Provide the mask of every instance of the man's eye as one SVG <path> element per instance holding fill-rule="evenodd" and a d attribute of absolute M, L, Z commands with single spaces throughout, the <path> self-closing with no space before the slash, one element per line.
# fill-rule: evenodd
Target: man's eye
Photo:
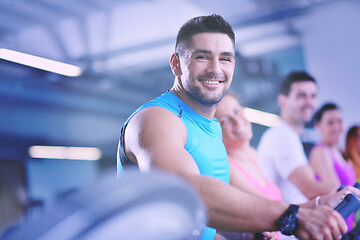
<path fill-rule="evenodd" d="M 300 98 L 305 98 L 307 96 L 304 94 L 300 93 L 300 95 L 299 93 L 297 97 Z"/>
<path fill-rule="evenodd" d="M 197 56 L 196 59 L 205 60 L 208 58 L 205 56 Z"/>
<path fill-rule="evenodd" d="M 220 61 L 232 62 L 231 61 L 231 59 L 229 58 L 221 58 Z"/>

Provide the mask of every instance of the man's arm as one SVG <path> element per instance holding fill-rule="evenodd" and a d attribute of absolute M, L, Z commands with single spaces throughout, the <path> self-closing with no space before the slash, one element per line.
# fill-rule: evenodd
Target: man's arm
<path fill-rule="evenodd" d="M 311 199 L 315 198 L 317 196 L 335 192 L 338 187 L 336 187 L 329 183 L 327 179 L 323 179 L 323 181 L 316 181 L 315 174 L 309 163 L 304 151 L 303 147 L 298 136 L 287 130 L 284 128 L 272 129 L 276 131 L 268 132 L 271 134 L 264 135 L 259 146 L 259 155 L 263 161 L 272 161 L 278 174 L 283 178 L 292 182 L 302 193 L 306 198 Z"/>
<path fill-rule="evenodd" d="M 313 170 L 310 165 L 306 164 L 299 167 L 293 170 L 289 176 L 289 180 L 293 182 L 308 199 L 312 199 L 316 197 L 317 196 L 335 192 L 338 187 L 328 183 L 326 180 L 322 181 L 318 181 L 315 179 L 315 175 Z"/>
<path fill-rule="evenodd" d="M 200 175 L 196 163 L 185 149 L 186 139 L 186 130 L 181 120 L 174 114 L 164 109 L 156 107 L 152 107 L 143 110 L 135 115 L 128 125 L 125 134 L 125 152 L 130 159 L 138 163 L 141 171 L 146 171 L 153 167 L 157 167 L 181 176 L 186 180 L 199 192 L 207 207 L 209 218 L 209 226 L 213 227 L 220 230 L 237 232 L 242 231 L 257 231 L 257 232 L 278 230 L 276 224 L 277 219 L 284 213 L 288 206 L 287 204 L 249 195 L 221 181 L 214 178 Z M 299 212 L 299 217 L 301 226 L 296 235 L 303 237 L 319 236 L 321 240 L 324 236 L 338 238 L 340 237 L 340 231 L 346 230 L 346 226 L 340 215 L 326 207 L 321 207 L 315 211 L 301 208 Z"/>

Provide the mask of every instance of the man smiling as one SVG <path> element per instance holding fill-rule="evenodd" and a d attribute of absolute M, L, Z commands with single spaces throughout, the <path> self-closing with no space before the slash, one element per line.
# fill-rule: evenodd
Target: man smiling
<path fill-rule="evenodd" d="M 314 172 L 309 164 L 302 145 L 300 137 L 306 122 L 310 121 L 317 106 L 317 97 L 318 87 L 314 78 L 305 72 L 293 72 L 287 75 L 282 83 L 278 97 L 278 101 L 281 111 L 281 121 L 279 125 L 267 130 L 262 137 L 258 147 L 259 158 L 264 171 L 271 180 L 280 188 L 284 201 L 290 203 L 304 203 L 309 199 L 313 199 L 321 195 L 337 191 L 333 184 L 328 184 L 326 177 L 320 181 L 316 180 Z"/>
<path fill-rule="evenodd" d="M 220 124 L 214 117 L 217 104 L 227 92 L 232 81 L 235 65 L 235 37 L 231 27 L 220 15 L 211 15 L 193 18 L 183 25 L 178 33 L 175 50 L 170 59 L 170 66 L 175 77 L 174 84 L 170 91 L 143 105 L 129 117 L 122 127 L 118 152 L 118 174 L 127 163 L 136 163 L 141 171 L 147 171 L 155 167 L 176 174 L 187 181 L 199 192 L 207 207 L 209 219 L 208 227 L 204 231 L 202 239 L 214 239 L 216 229 L 233 232 L 250 231 L 281 230 L 287 234 L 294 234 L 305 239 L 313 238 L 322 239 L 339 239 L 341 233 L 347 229 L 344 221 L 338 213 L 327 207 L 322 206 L 315 209 L 309 209 L 256 197 L 229 186 L 229 168 L 226 150 L 222 142 L 222 136 Z"/>

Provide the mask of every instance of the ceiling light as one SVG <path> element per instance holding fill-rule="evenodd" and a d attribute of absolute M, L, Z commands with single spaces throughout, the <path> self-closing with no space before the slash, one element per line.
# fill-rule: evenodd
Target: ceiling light
<path fill-rule="evenodd" d="M 298 37 L 290 35 L 279 35 L 275 36 L 269 37 L 263 39 L 239 44 L 239 50 L 242 55 L 242 56 L 247 57 L 255 56 L 263 54 L 280 50 L 300 45 L 300 41 L 299 41 Z"/>
<path fill-rule="evenodd" d="M 91 147 L 75 147 L 53 146 L 43 146 L 35 145 L 29 148 L 29 155 L 33 158 L 57 159 L 80 160 L 93 160 L 91 161 L 99 160 L 101 157 L 101 150 L 97 148 Z"/>
<path fill-rule="evenodd" d="M 245 108 L 244 111 L 246 116 L 249 121 L 254 123 L 269 127 L 272 127 L 276 125 L 280 119 L 278 115 L 261 111 L 254 109 L 249 108 Z"/>
<path fill-rule="evenodd" d="M 127 69 L 125 68 L 136 66 L 140 66 L 144 68 L 148 67 L 153 68 L 155 64 L 160 63 L 158 64 L 163 64 L 167 62 L 174 51 L 174 47 L 172 43 L 168 45 L 157 47 L 136 51 L 130 53 L 126 53 L 118 56 L 107 59 L 107 66 L 106 66 L 108 70 L 115 70 L 119 68 L 119 67 Z"/>
<path fill-rule="evenodd" d="M 13 62 L 28 66 L 39 69 L 71 77 L 76 77 L 81 75 L 82 71 L 80 67 L 52 60 L 36 56 L 15 51 L 7 49 L 0 48 L 0 59 L 2 59 Z"/>
<path fill-rule="evenodd" d="M 288 30 L 286 26 L 282 21 L 277 21 L 279 22 L 273 22 L 256 25 L 255 25 L 248 27 L 243 27 L 238 29 L 234 29 L 234 31 L 236 38 L 236 45 L 238 45 L 242 43 L 243 42 L 255 41 L 261 39 L 271 36 L 282 34 L 286 33 Z"/>

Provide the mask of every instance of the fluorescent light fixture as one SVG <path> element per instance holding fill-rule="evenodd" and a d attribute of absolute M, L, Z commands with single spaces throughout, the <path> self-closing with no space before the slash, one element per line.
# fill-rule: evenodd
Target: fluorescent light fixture
<path fill-rule="evenodd" d="M 171 44 L 158 47 L 143 50 L 124 54 L 108 59 L 106 63 L 107 70 L 115 70 L 120 67 L 124 68 L 136 66 L 140 66 L 144 68 L 148 67 L 152 67 L 156 64 L 161 64 L 168 63 L 171 55 L 174 51 L 174 47 L 172 43 Z"/>
<path fill-rule="evenodd" d="M 252 41 L 245 43 L 239 44 L 239 50 L 242 55 L 246 57 L 254 56 L 270 52 L 288 48 L 291 47 L 300 45 L 299 39 L 295 36 L 287 35 L 277 35 L 279 36 L 275 36 L 261 39 L 261 40 Z"/>
<path fill-rule="evenodd" d="M 17 63 L 35 68 L 71 77 L 76 77 L 81 75 L 82 71 L 80 67 L 52 60 L 36 56 L 19 52 L 12 50 L 0 48 L 0 58 L 9 61 Z"/>
<path fill-rule="evenodd" d="M 243 43 L 241 42 L 249 41 L 253 41 L 265 38 L 271 36 L 282 34 L 286 33 L 288 31 L 286 26 L 282 21 L 280 22 L 275 22 L 267 23 L 236 29 L 234 31 L 236 38 L 236 45 Z"/>
<path fill-rule="evenodd" d="M 29 148 L 29 155 L 33 158 L 57 159 L 80 160 L 88 160 L 95 161 L 100 159 L 102 154 L 100 149 L 91 147 L 75 147 L 53 146 L 43 146 L 35 145 Z"/>
<path fill-rule="evenodd" d="M 275 126 L 278 122 L 280 118 L 279 117 L 278 115 L 261 111 L 259 110 L 249 108 L 245 108 L 244 111 L 245 115 L 249 121 L 254 123 L 269 127 Z"/>

